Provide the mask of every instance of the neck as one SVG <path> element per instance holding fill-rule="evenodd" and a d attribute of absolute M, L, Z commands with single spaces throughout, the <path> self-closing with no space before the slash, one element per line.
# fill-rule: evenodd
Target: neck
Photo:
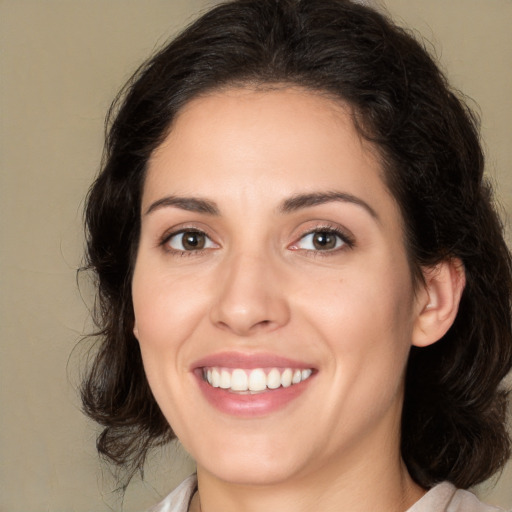
<path fill-rule="evenodd" d="M 338 512 L 343 509 L 353 512 L 366 512 L 370 510 L 379 510 L 379 512 L 405 512 L 426 492 L 412 480 L 399 456 L 385 461 L 369 457 L 355 465 L 351 465 L 349 470 L 343 471 L 338 464 L 328 464 L 311 474 L 301 476 L 271 485 L 242 485 L 220 480 L 202 468 L 198 466 L 198 492 L 191 503 L 190 512 L 267 512 L 272 509 L 281 512 L 309 512 L 319 510 L 323 512 Z"/>

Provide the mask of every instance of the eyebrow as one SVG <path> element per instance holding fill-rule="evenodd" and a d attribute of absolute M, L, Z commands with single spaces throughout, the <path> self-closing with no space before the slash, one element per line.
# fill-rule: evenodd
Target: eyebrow
<path fill-rule="evenodd" d="M 379 216 L 376 212 L 368 203 L 357 197 L 347 193 L 332 191 L 327 192 L 318 192 L 294 195 L 283 202 L 278 209 L 279 213 L 285 214 L 290 213 L 306 208 L 333 202 L 342 202 L 351 203 L 361 207 L 369 213 L 374 218 L 379 220 Z M 143 215 L 147 215 L 157 210 L 168 207 L 176 207 L 188 211 L 216 216 L 220 216 L 220 210 L 214 201 L 192 197 L 172 196 L 167 196 L 152 203 Z"/>
<path fill-rule="evenodd" d="M 368 212 L 371 216 L 379 221 L 379 217 L 377 213 L 368 203 L 357 197 L 347 193 L 332 191 L 327 192 L 318 192 L 296 195 L 284 201 L 278 210 L 284 214 L 293 212 L 305 208 L 324 204 L 332 202 L 342 202 L 351 203 L 361 207 Z"/>
<path fill-rule="evenodd" d="M 210 200 L 202 199 L 191 197 L 167 196 L 156 201 L 149 206 L 145 213 L 146 216 L 156 210 L 167 207 L 176 207 L 188 211 L 213 215 L 220 215 L 220 211 L 216 203 Z"/>

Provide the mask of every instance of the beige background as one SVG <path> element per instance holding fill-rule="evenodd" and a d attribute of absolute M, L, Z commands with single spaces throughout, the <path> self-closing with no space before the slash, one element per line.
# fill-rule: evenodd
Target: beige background
<path fill-rule="evenodd" d="M 113 491 L 114 481 L 98 462 L 94 449 L 95 427 L 81 415 L 75 390 L 79 349 L 71 353 L 82 333 L 90 329 L 86 304 L 91 304 L 91 293 L 85 282 L 80 297 L 75 280 L 75 271 L 80 263 L 82 243 L 81 216 L 84 195 L 97 170 L 101 154 L 103 117 L 116 91 L 143 58 L 207 4 L 203 0 L 0 0 L 0 238 L 1 248 L 0 301 L 0 510 L 9 512 L 119 510 L 122 504 Z M 500 199 L 506 211 L 512 212 L 512 0 L 387 0 L 387 6 L 397 19 L 415 28 L 431 41 L 452 81 L 480 105 L 488 163 L 488 173 L 498 182 Z M 141 510 L 155 502 L 193 468 L 192 463 L 172 447 L 149 464 L 146 483 L 135 482 L 129 487 L 124 502 L 124 511 Z M 508 467 L 494 490 L 480 489 L 487 501 L 512 508 L 512 467 Z M 170 469 L 169 459 L 177 456 L 177 460 Z"/>

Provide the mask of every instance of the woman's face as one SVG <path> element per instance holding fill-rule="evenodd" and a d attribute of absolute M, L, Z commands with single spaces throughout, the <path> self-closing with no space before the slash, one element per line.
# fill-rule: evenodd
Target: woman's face
<path fill-rule="evenodd" d="M 134 331 L 140 343 L 146 373 L 155 398 L 179 438 L 198 463 L 198 470 L 233 483 L 269 483 L 353 466 L 366 459 L 375 464 L 385 449 L 397 458 L 404 371 L 419 309 L 406 256 L 399 208 L 383 182 L 381 166 L 366 142 L 359 137 L 345 105 L 300 89 L 286 88 L 264 91 L 237 89 L 214 93 L 190 102 L 177 118 L 170 133 L 149 162 L 142 203 L 142 229 L 133 280 Z"/>

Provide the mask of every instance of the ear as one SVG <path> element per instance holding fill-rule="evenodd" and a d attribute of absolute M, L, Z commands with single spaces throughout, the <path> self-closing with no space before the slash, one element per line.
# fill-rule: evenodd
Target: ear
<path fill-rule="evenodd" d="M 134 322 L 133 333 L 136 339 L 138 340 L 139 333 L 136 320 Z"/>
<path fill-rule="evenodd" d="M 442 262 L 434 266 L 423 269 L 424 282 L 417 294 L 417 313 L 413 331 L 412 344 L 419 347 L 424 347 L 434 343 L 444 336 L 455 320 L 463 290 L 466 282 L 463 264 L 459 259 L 442 260 Z"/>

